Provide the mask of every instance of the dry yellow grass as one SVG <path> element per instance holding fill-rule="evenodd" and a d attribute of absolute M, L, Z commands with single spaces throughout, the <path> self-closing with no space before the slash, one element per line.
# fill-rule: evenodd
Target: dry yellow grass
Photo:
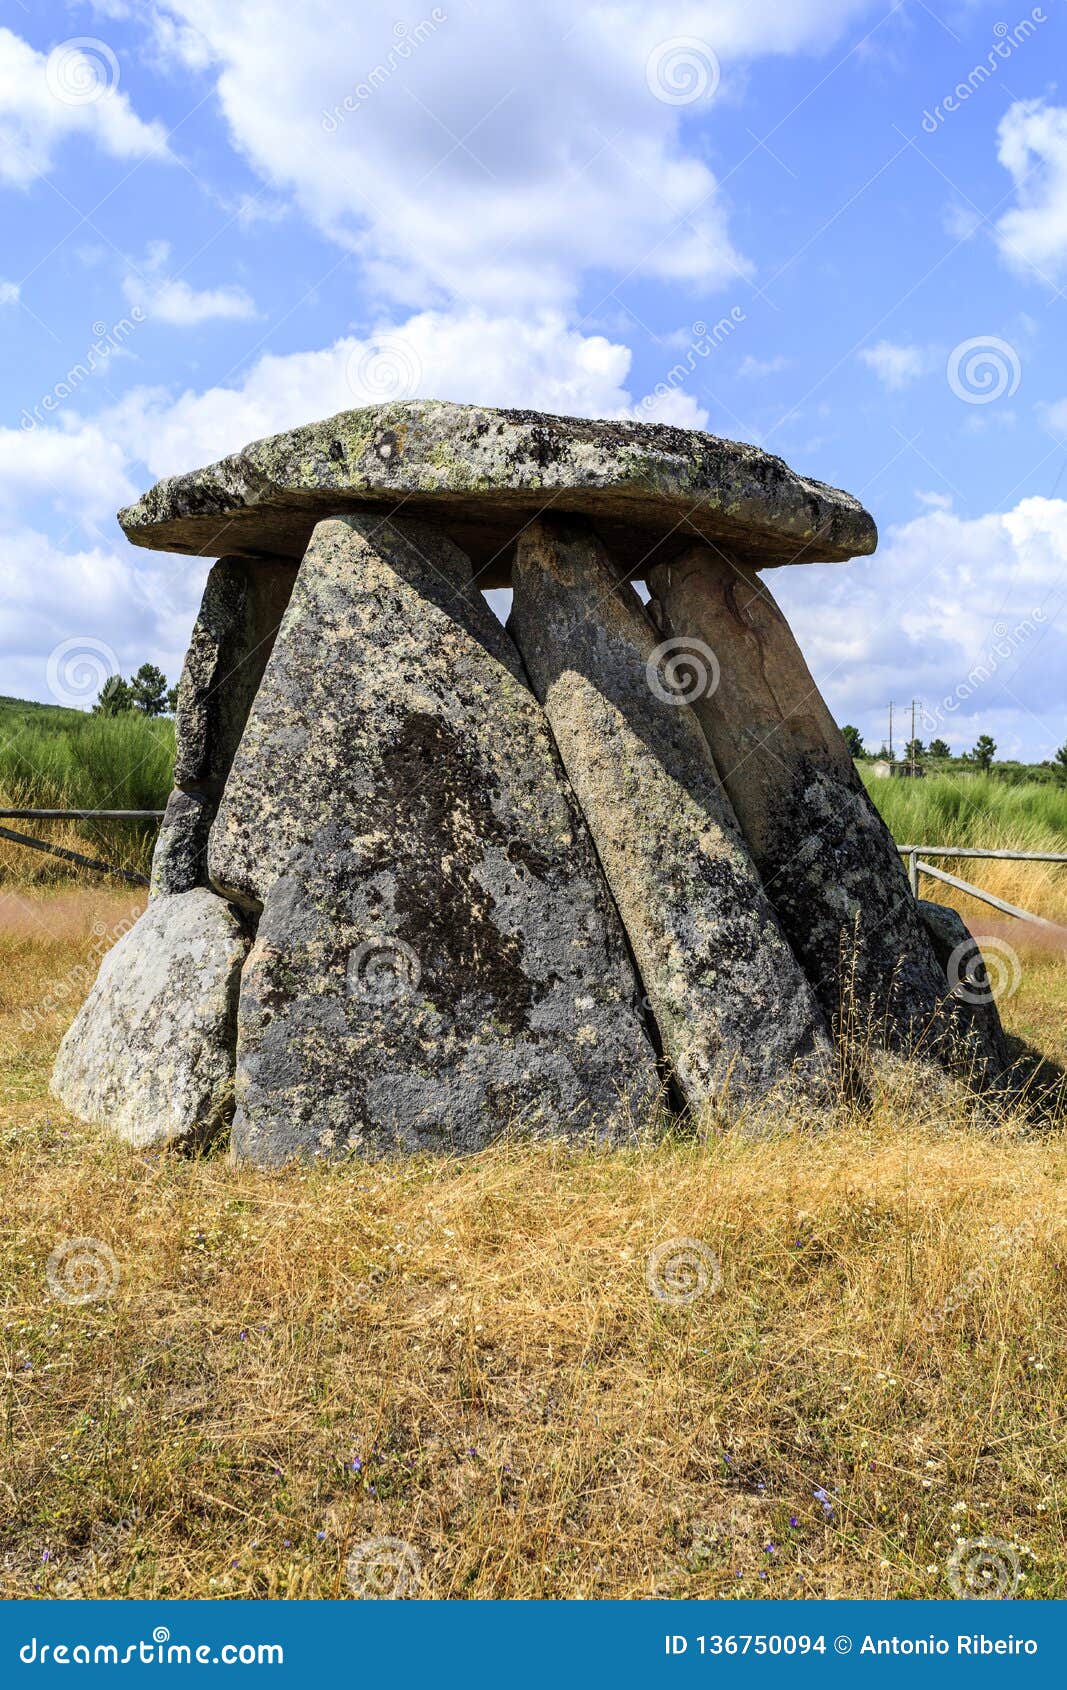
<path fill-rule="evenodd" d="M 265 1173 L 211 1160 L 131 1152 L 76 1124 L 44 1096 L 49 1061 L 81 991 L 56 1002 L 55 988 L 131 908 L 129 896 L 96 891 L 5 903 L 0 930 L 5 1411 L 0 1501 L 0 1594 L 313 1597 L 347 1595 L 346 1558 L 366 1539 L 401 1538 L 421 1560 L 420 1593 L 452 1597 L 948 1596 L 947 1562 L 958 1538 L 1002 1540 L 1025 1576 L 1019 1595 L 1062 1596 L 1067 1588 L 1064 1407 L 1067 1151 L 1057 1130 L 976 1130 L 961 1102 L 898 1074 L 862 1116 L 760 1142 L 731 1137 L 596 1156 L 555 1147 L 503 1146 L 471 1159 Z M 118 1264 L 115 1294 L 72 1307 L 50 1294 L 45 1267 L 57 1244 L 83 1236 L 101 1241 Z M 1041 1029 L 1046 1054 L 1064 1059 L 1063 1025 L 1048 1022 L 1046 982 L 1064 961 L 1015 937 L 1025 962 L 1007 1020 Z M 649 1252 L 678 1238 L 699 1243 L 712 1281 L 693 1301 L 672 1305 L 648 1289 Z"/>

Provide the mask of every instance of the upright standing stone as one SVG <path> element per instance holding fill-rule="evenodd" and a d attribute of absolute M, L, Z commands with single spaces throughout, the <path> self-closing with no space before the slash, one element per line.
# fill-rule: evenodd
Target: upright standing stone
<path fill-rule="evenodd" d="M 211 879 L 227 895 L 263 911 L 241 988 L 234 1150 L 257 1161 L 399 1149 L 475 1150 L 509 1127 L 622 1137 L 649 1118 L 659 1080 L 624 939 L 580 815 L 513 647 L 470 578 L 470 560 L 433 527 L 413 521 L 351 516 L 317 525 L 226 785 L 208 850 Z"/>
<path fill-rule="evenodd" d="M 776 601 L 753 569 L 701 544 L 676 562 L 653 568 L 648 581 L 662 631 L 678 652 L 712 653 L 719 684 L 692 704 L 770 898 L 828 1017 L 893 1048 L 949 1055 L 967 1028 L 948 1000 L 948 988 L 891 836 L 871 801 Z"/>
<path fill-rule="evenodd" d="M 669 1061 L 689 1105 L 697 1111 L 710 1103 L 761 1097 L 786 1080 L 800 1058 L 820 1068 L 829 1049 L 821 1014 L 762 890 L 695 716 L 671 689 L 657 661 L 656 638 L 632 587 L 619 582 L 602 547 L 583 525 L 552 520 L 531 524 L 520 541 L 513 574 L 514 599 L 510 627 L 545 710 L 568 774 L 582 807 L 626 929 Z"/>
<path fill-rule="evenodd" d="M 215 810 L 292 589 L 297 567 L 290 561 L 264 557 L 256 559 L 226 557 L 218 560 L 209 573 L 178 688 L 174 785 L 153 856 L 151 895 L 183 892 L 206 883 L 207 838 Z"/>

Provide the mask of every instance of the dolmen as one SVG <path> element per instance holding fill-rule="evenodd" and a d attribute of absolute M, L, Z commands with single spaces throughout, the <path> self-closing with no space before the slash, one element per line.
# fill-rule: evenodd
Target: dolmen
<path fill-rule="evenodd" d="M 973 940 L 921 906 L 768 585 L 765 570 L 872 553 L 876 527 L 859 502 L 754 447 L 694 431 L 418 401 L 359 409 L 255 443 L 212 467 L 160 482 L 118 518 L 134 545 L 214 558 L 179 685 L 174 786 L 154 854 L 148 910 L 110 952 L 57 1057 L 52 1087 L 73 1111 L 142 1145 L 203 1142 L 229 1123 L 233 1155 L 270 1166 L 295 1158 L 474 1151 L 505 1133 L 628 1141 L 670 1110 L 701 1124 L 819 1115 L 865 1047 L 939 1064 L 980 1090 L 999 1085 L 1007 1061 L 996 1011 L 954 991 L 954 964 L 980 967 Z M 508 586 L 513 600 L 505 629 L 484 592 Z"/>

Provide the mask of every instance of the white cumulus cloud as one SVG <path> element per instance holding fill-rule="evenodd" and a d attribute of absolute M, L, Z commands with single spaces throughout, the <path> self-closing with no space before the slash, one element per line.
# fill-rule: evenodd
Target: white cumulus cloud
<path fill-rule="evenodd" d="M 91 525 L 111 519 L 117 507 L 135 495 L 135 484 L 130 475 L 128 454 L 111 430 L 95 422 L 60 426 L 39 426 L 28 429 L 0 428 L 0 517 L 10 516 L 40 502 L 49 503 L 68 523 L 73 516 Z M 18 570 L 18 554 L 8 553 L 8 564 Z"/>
<path fill-rule="evenodd" d="M 146 317 L 178 327 L 195 326 L 214 319 L 232 320 L 254 318 L 257 313 L 254 301 L 245 289 L 232 284 L 198 291 L 183 279 L 170 277 L 165 271 L 171 251 L 167 242 L 154 242 L 149 247 L 146 257 L 128 270 L 122 284 L 124 296 L 131 307 L 140 307 Z"/>
<path fill-rule="evenodd" d="M 391 0 L 340 8 L 334 0 L 162 0 L 160 14 L 182 27 L 166 43 L 173 53 L 188 39 L 198 68 L 209 59 L 234 144 L 273 188 L 291 195 L 319 228 L 360 255 L 369 274 L 391 298 L 422 305 L 448 297 L 505 310 L 569 303 L 585 273 L 618 279 L 636 273 L 709 289 L 738 281 L 750 268 L 728 234 L 728 205 L 706 160 L 686 145 L 686 117 L 705 110 L 729 87 L 731 72 L 753 55 L 823 48 L 869 0 L 720 0 L 682 5 L 615 0 L 587 9 L 570 0 L 429 7 L 401 22 Z"/>
<path fill-rule="evenodd" d="M 1052 277 L 1062 272 L 1067 255 L 1067 107 L 1049 105 L 1040 99 L 1014 101 L 998 126 L 998 158 L 1014 179 L 1017 203 L 995 226 L 1000 251 L 1009 264 L 1024 272 L 1034 267 Z"/>
<path fill-rule="evenodd" d="M 859 355 L 862 362 L 871 368 L 886 388 L 891 391 L 900 390 L 931 370 L 933 366 L 932 356 L 927 349 L 908 344 L 895 344 L 885 339 L 861 350 Z"/>
<path fill-rule="evenodd" d="M 51 166 L 60 145 L 76 137 L 90 140 L 104 152 L 119 159 L 135 159 L 151 153 L 162 159 L 169 156 L 165 129 L 157 123 L 142 121 L 119 86 L 120 68 L 116 57 L 104 43 L 75 40 L 59 44 L 50 54 L 40 53 L 8 28 L 0 28 L 0 183 L 24 189 Z"/>
<path fill-rule="evenodd" d="M 426 397 L 497 406 L 522 406 L 551 412 L 597 416 L 621 416 L 633 413 L 634 399 L 626 386 L 632 354 L 626 346 L 570 328 L 561 313 L 552 310 L 521 317 L 500 317 L 480 309 L 457 313 L 426 311 L 365 337 L 346 336 L 324 349 L 259 357 L 237 385 L 187 391 L 175 397 L 162 390 L 138 389 L 102 416 L 102 426 L 156 476 L 180 473 L 240 448 L 251 440 L 354 407 L 394 399 Z"/>
<path fill-rule="evenodd" d="M 62 639 L 84 636 L 108 643 L 128 667 L 150 658 L 174 679 L 193 619 L 206 568 L 203 560 L 150 553 L 125 543 L 113 515 L 156 477 L 189 470 L 240 448 L 251 440 L 355 406 L 394 397 L 423 396 L 585 415 L 634 415 L 635 397 L 627 388 L 631 351 L 601 335 L 582 335 L 553 310 L 505 319 L 480 310 L 455 314 L 427 311 L 366 337 L 345 336 L 327 348 L 258 358 L 239 383 L 173 395 L 163 388 L 139 387 L 90 421 L 64 414 L 26 428 L 0 430 L 0 550 L 6 561 L 1 641 L 9 692 L 46 698 L 46 656 Z M 673 395 L 676 420 L 692 420 L 684 393 Z M 47 537 L 48 525 L 63 533 L 60 541 Z"/>
<path fill-rule="evenodd" d="M 1067 736 L 1067 500 L 1028 497 L 1008 512 L 967 519 L 937 507 L 887 532 L 875 557 L 842 565 L 800 566 L 768 572 L 767 581 L 791 621 L 815 677 L 840 722 L 855 721 L 875 749 L 884 737 L 889 701 L 909 708 L 912 695 L 920 701 L 921 738 L 942 737 L 957 751 L 971 747 L 979 732 L 992 732 L 1004 757 L 1023 751 L 1048 757 Z"/>

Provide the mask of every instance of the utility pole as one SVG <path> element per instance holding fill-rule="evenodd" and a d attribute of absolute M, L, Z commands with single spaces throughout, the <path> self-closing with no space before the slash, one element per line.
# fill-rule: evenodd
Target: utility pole
<path fill-rule="evenodd" d="M 889 744 L 888 748 L 890 765 L 893 761 L 893 703 L 889 703 Z"/>
<path fill-rule="evenodd" d="M 915 721 L 916 699 L 911 700 L 911 756 L 910 760 L 914 763 L 916 761 L 915 750 Z"/>

